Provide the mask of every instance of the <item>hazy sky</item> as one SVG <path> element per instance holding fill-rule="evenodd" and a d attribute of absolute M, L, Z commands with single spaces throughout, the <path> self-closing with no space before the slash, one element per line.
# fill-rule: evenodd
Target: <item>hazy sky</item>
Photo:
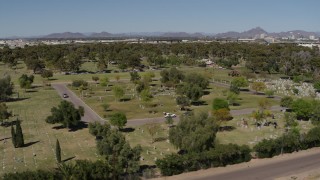
<path fill-rule="evenodd" d="M 57 32 L 98 32 L 105 31 L 113 33 L 128 32 L 161 32 L 174 31 L 215 33 L 229 31 L 244 31 L 259 26 L 270 32 L 294 30 L 320 31 L 320 0 L 0 0 L 0 37 L 4 37 L 16 35 L 20 36 L 41 35 Z"/>

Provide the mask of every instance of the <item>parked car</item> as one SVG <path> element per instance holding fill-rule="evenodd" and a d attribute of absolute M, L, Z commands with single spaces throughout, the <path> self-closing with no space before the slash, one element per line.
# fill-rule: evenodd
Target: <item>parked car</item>
<path fill-rule="evenodd" d="M 65 92 L 63 95 L 63 98 L 68 98 L 69 97 Z"/>

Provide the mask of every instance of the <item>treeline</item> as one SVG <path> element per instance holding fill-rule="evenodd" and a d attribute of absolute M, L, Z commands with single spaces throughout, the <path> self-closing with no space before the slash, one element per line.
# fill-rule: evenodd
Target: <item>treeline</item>
<path fill-rule="evenodd" d="M 0 50 L 0 60 L 12 67 L 17 65 L 18 60 L 22 60 L 26 63 L 27 67 L 35 72 L 38 72 L 45 68 L 47 69 L 65 71 L 78 71 L 85 60 L 97 61 L 97 65 L 100 70 L 105 70 L 111 62 L 117 63 L 120 69 L 133 68 L 141 65 L 142 58 L 146 59 L 150 65 L 154 66 L 173 65 L 201 65 L 196 60 L 204 58 L 211 58 L 220 65 L 229 68 L 233 65 L 237 65 L 243 60 L 246 67 L 254 72 L 279 73 L 283 73 L 290 76 L 296 75 L 313 76 L 319 76 L 320 68 L 320 54 L 318 48 L 310 48 L 302 47 L 292 44 L 272 44 L 268 45 L 241 43 L 228 43 L 222 44 L 214 42 L 209 44 L 201 43 L 154 44 L 130 44 L 124 43 L 102 44 L 86 44 L 50 45 L 27 46 L 23 48 L 10 49 L 8 46 Z"/>
<path fill-rule="evenodd" d="M 217 167 L 240 163 L 243 162 L 247 162 L 251 160 L 251 151 L 249 147 L 245 145 L 239 146 L 240 145 L 230 144 L 226 145 L 220 144 L 214 148 L 207 151 L 204 151 L 200 153 L 189 153 L 180 155 L 178 154 L 173 154 L 169 155 L 162 159 L 156 161 L 157 166 L 161 171 L 161 175 L 169 176 L 183 173 L 184 172 L 195 171 L 201 169 L 205 169 L 213 167 Z"/>
<path fill-rule="evenodd" d="M 313 128 L 307 133 L 305 134 L 300 134 L 299 131 L 298 131 L 294 129 L 289 131 L 278 138 L 274 139 L 265 140 L 267 139 L 265 139 L 254 146 L 254 150 L 259 158 L 270 158 L 274 156 L 278 155 L 282 153 L 291 153 L 296 151 L 303 150 L 315 147 L 319 147 L 320 145 L 320 127 L 318 126 Z"/>

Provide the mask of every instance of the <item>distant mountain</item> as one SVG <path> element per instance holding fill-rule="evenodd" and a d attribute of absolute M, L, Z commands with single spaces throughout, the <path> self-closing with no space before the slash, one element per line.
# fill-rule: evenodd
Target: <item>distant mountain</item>
<path fill-rule="evenodd" d="M 262 34 L 267 34 L 267 32 L 260 27 L 255 27 L 257 28 L 250 29 L 250 30 L 239 33 L 240 32 L 231 31 L 224 33 L 219 33 L 215 35 L 215 37 L 224 38 L 254 38 L 254 37 L 259 35 Z"/>
<path fill-rule="evenodd" d="M 81 38 L 85 38 L 88 36 L 84 36 L 86 35 L 79 33 L 66 32 L 62 33 L 54 33 L 41 37 L 44 38 L 48 38 L 67 39 L 69 38 L 74 39 Z"/>
<path fill-rule="evenodd" d="M 30 38 L 36 38 L 59 39 L 72 39 L 95 38 L 103 38 L 114 37 L 112 38 L 118 37 L 122 38 L 129 37 L 135 38 L 152 37 L 159 37 L 182 38 L 200 38 L 204 37 L 227 38 L 259 38 L 265 36 L 270 36 L 278 38 L 285 37 L 290 37 L 294 36 L 296 38 L 302 38 L 300 37 L 308 38 L 311 36 L 320 37 L 320 32 L 309 32 L 301 30 L 296 30 L 284 32 L 274 32 L 270 33 L 266 31 L 260 27 L 258 27 L 242 32 L 231 31 L 223 33 L 214 34 L 210 33 L 204 33 L 196 32 L 198 33 L 176 32 L 140 32 L 118 33 L 118 34 L 106 32 L 105 31 L 97 33 L 96 32 L 78 33 L 80 32 L 74 33 L 72 32 L 54 33 L 48 35 L 40 36 L 21 37 L 17 36 L 8 38 L 6 39 Z"/>
<path fill-rule="evenodd" d="M 296 38 L 310 38 L 308 37 L 312 35 L 315 36 L 320 36 L 320 34 L 318 34 L 314 32 L 309 32 L 300 30 L 296 30 L 284 32 L 282 32 L 276 33 L 278 32 L 269 33 L 260 27 L 256 27 L 247 31 L 241 32 L 230 31 L 230 32 L 216 34 L 214 37 L 221 38 L 258 38 L 263 34 L 266 36 L 270 36 L 279 38 L 284 37 L 289 37 L 293 35 Z"/>
<path fill-rule="evenodd" d="M 159 36 L 164 37 L 203 37 L 204 35 L 200 33 L 194 33 L 178 32 L 167 32 L 162 34 Z"/>
<path fill-rule="evenodd" d="M 113 34 L 106 32 L 102 32 L 100 33 L 93 33 L 90 35 L 88 36 L 91 37 L 110 37 L 115 36 Z"/>

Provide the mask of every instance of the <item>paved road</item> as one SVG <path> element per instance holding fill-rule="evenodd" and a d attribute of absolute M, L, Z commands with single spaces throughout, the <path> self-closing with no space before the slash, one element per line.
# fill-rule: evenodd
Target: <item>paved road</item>
<path fill-rule="evenodd" d="M 234 165 L 225 169 L 214 168 L 202 171 L 188 173 L 170 177 L 164 179 L 173 179 L 178 180 L 182 179 L 184 180 L 188 179 L 203 180 L 258 180 L 266 180 L 289 176 L 300 173 L 307 172 L 311 170 L 320 168 L 320 150 L 316 148 L 315 152 L 308 153 L 304 153 L 304 155 L 299 155 L 292 154 L 289 158 L 281 160 L 276 158 L 259 160 L 260 162 L 259 164 L 255 164 L 250 162 L 241 164 Z"/>
<path fill-rule="evenodd" d="M 90 122 L 97 121 L 102 122 L 106 121 L 104 120 L 95 112 L 87 105 L 75 94 L 69 89 L 67 88 L 65 83 L 56 83 L 52 84 L 52 86 L 58 93 L 62 98 L 66 100 L 71 102 L 77 107 L 81 106 L 84 107 L 85 113 L 81 120 L 85 122 Z M 70 97 L 66 98 L 63 98 L 63 94 L 65 93 Z"/>
<path fill-rule="evenodd" d="M 67 89 L 66 83 L 56 83 L 52 84 L 52 87 L 57 90 L 58 94 L 62 97 L 63 93 L 69 94 L 69 98 L 65 98 L 65 100 L 67 100 L 73 103 L 76 107 L 81 106 L 83 106 L 85 110 L 85 114 L 82 118 L 83 121 L 88 122 L 99 121 L 104 122 L 106 121 L 102 118 L 87 105 L 75 94 L 68 88 Z M 165 118 L 163 117 L 158 117 L 154 118 L 134 119 L 128 121 L 126 126 L 131 127 L 133 127 L 143 125 L 149 123 L 161 123 L 165 122 Z M 232 110 L 229 112 L 234 116 L 247 114 L 253 113 L 251 112 L 255 110 L 255 108 L 249 108 L 245 109 L 237 110 Z M 279 111 L 283 109 L 279 106 L 272 106 L 271 109 L 273 111 Z M 179 116 L 173 119 L 178 122 L 179 118 Z"/>

